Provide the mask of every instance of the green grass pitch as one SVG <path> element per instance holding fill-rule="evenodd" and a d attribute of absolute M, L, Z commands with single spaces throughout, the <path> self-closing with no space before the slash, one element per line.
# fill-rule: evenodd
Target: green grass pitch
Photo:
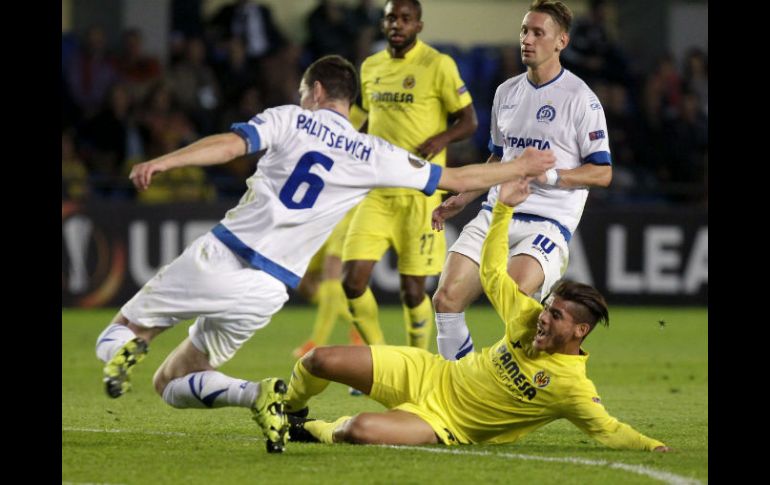
<path fill-rule="evenodd" d="M 148 357 L 133 370 L 133 391 L 115 400 L 106 397 L 101 380 L 101 364 L 94 355 L 94 341 L 116 310 L 62 310 L 62 482 L 71 483 L 143 484 L 148 483 L 201 483 L 210 484 L 255 483 L 323 484 L 328 483 L 489 483 L 590 484 L 708 483 L 708 309 L 615 307 L 611 309 L 611 328 L 597 327 L 584 346 L 591 353 L 587 369 L 610 413 L 643 433 L 658 438 L 677 450 L 669 454 L 611 450 L 600 446 L 564 419 L 546 426 L 511 445 L 388 447 L 290 443 L 282 455 L 268 455 L 258 430 L 247 409 L 177 410 L 165 404 L 152 390 L 152 374 L 166 356 L 187 334 L 187 324 L 179 325 L 153 340 Z M 276 315 L 269 326 L 261 330 L 220 370 L 233 376 L 255 380 L 270 376 L 289 377 L 294 361 L 289 352 L 309 335 L 314 315 L 312 307 L 287 307 Z M 350 397 L 345 386 L 334 384 L 311 403 L 311 416 L 325 418 L 383 409 L 379 404 L 364 397 Z M 466 313 L 477 348 L 493 344 L 502 334 L 502 326 L 491 307 L 480 303 Z M 388 343 L 402 344 L 406 339 L 399 307 L 382 307 L 379 312 Z M 346 343 L 348 329 L 339 322 L 332 336 L 332 343 Z"/>

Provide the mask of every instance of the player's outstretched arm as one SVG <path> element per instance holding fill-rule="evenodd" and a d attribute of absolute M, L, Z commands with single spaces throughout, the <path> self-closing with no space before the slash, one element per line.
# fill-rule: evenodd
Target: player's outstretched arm
<path fill-rule="evenodd" d="M 438 183 L 439 188 L 456 192 L 464 192 L 476 190 L 482 190 L 506 181 L 522 177 L 537 177 L 554 166 L 556 160 L 552 150 L 538 150 L 529 146 L 519 157 L 509 163 L 481 164 L 472 164 L 457 168 L 444 168 Z"/>
<path fill-rule="evenodd" d="M 573 169 L 560 169 L 555 172 L 557 176 L 556 181 L 553 185 L 560 188 L 606 187 L 608 187 L 612 179 L 612 165 L 600 165 L 589 163 L 583 165 Z M 547 184 L 547 178 L 545 174 L 538 177 L 537 181 L 542 184 Z"/>
<path fill-rule="evenodd" d="M 590 387 L 584 385 L 580 392 L 563 401 L 565 412 L 564 416 L 585 433 L 604 445 L 616 449 L 632 449 L 661 452 L 672 451 L 666 444 L 656 439 L 645 436 L 627 424 L 621 422 L 610 416 L 596 395 L 596 391 L 591 383 Z"/>
<path fill-rule="evenodd" d="M 449 197 L 432 212 L 432 229 L 439 231 L 443 230 L 445 221 L 459 214 L 466 206 L 466 205 L 474 200 L 486 191 L 486 189 L 480 189 L 461 193 Z M 499 163 L 502 159 L 495 154 L 491 154 L 485 163 Z"/>
<path fill-rule="evenodd" d="M 148 188 L 154 174 L 185 166 L 206 166 L 222 164 L 246 153 L 246 145 L 243 139 L 235 133 L 224 133 L 206 137 L 175 151 L 149 161 L 133 166 L 129 178 L 138 190 L 144 190 Z"/>

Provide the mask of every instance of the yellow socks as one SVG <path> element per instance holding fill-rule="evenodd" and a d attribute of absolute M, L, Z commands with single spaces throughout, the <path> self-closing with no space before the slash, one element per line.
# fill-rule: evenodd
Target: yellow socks
<path fill-rule="evenodd" d="M 415 308 L 409 308 L 403 304 L 405 325 L 406 323 L 407 341 L 409 346 L 417 347 L 427 350 L 430 344 L 430 339 L 432 335 L 433 321 L 433 310 L 431 300 L 426 295 L 422 302 Z"/>
<path fill-rule="evenodd" d="M 305 429 L 322 443 L 330 444 L 334 443 L 333 437 L 334 431 L 351 418 L 350 416 L 343 416 L 332 422 L 328 422 L 320 420 L 308 421 L 303 425 Z"/>
<path fill-rule="evenodd" d="M 286 395 L 286 412 L 294 412 L 307 407 L 307 401 L 312 397 L 320 393 L 329 385 L 330 381 L 314 376 L 307 371 L 300 359 L 294 366 Z"/>
<path fill-rule="evenodd" d="M 385 344 L 384 336 L 380 327 L 378 317 L 378 306 L 370 287 L 367 287 L 365 292 L 360 297 L 353 299 L 348 299 L 349 307 L 354 324 L 364 340 L 369 345 Z"/>
<path fill-rule="evenodd" d="M 319 298 L 318 309 L 311 337 L 311 341 L 317 346 L 321 346 L 326 344 L 339 316 L 349 320 L 348 314 L 347 303 L 342 286 L 341 281 L 337 279 L 329 279 L 321 282 L 317 293 Z"/>

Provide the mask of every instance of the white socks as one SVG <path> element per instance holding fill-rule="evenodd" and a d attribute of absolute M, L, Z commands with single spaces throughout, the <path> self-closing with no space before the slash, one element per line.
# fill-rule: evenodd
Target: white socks
<path fill-rule="evenodd" d="M 112 323 L 101 333 L 97 339 L 96 348 L 96 356 L 105 363 L 112 359 L 116 352 L 127 342 L 136 337 L 133 331 L 129 329 L 127 325 Z"/>
<path fill-rule="evenodd" d="M 458 360 L 468 353 L 473 351 L 473 342 L 466 324 L 464 312 L 460 313 L 436 313 L 437 338 L 437 342 L 439 353 L 447 360 Z"/>
<path fill-rule="evenodd" d="M 182 377 L 174 379 L 167 384 L 162 395 L 165 402 L 176 408 L 212 408 L 230 406 L 237 406 L 250 408 L 253 404 L 259 391 L 258 383 L 233 378 L 216 371 L 203 371 L 192 373 Z"/>

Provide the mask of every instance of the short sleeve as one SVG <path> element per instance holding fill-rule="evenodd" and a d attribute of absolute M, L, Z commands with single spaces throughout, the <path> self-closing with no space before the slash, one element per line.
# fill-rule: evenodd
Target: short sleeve
<path fill-rule="evenodd" d="M 233 123 L 229 129 L 243 138 L 247 145 L 247 154 L 251 154 L 279 143 L 282 136 L 289 132 L 288 127 L 289 122 L 292 118 L 293 110 L 297 110 L 300 108 L 289 106 L 268 109 L 254 116 L 246 122 Z"/>
<path fill-rule="evenodd" d="M 443 103 L 449 113 L 454 113 L 464 108 L 472 103 L 472 98 L 465 83 L 460 76 L 459 71 L 455 62 L 451 57 L 445 54 L 441 54 L 439 59 L 438 72 L 436 79 L 438 84 L 437 88 Z"/>
<path fill-rule="evenodd" d="M 432 195 L 438 187 L 438 183 L 443 169 L 439 165 L 433 164 L 417 156 L 378 137 L 372 136 L 375 153 L 373 160 L 377 187 L 395 187 L 410 188 L 422 191 L 426 195 Z"/>
<path fill-rule="evenodd" d="M 586 88 L 576 107 L 577 111 L 575 119 L 577 120 L 576 132 L 580 149 L 580 156 L 583 163 L 590 163 L 600 165 L 611 165 L 611 158 L 609 144 L 609 137 L 606 120 L 602 105 L 598 98 L 590 89 Z"/>
<path fill-rule="evenodd" d="M 500 91 L 500 87 L 498 87 L 495 93 L 491 110 L 490 123 L 490 139 L 488 148 L 490 152 L 502 158 L 504 142 L 503 134 L 499 131 L 498 118 L 499 101 Z"/>

